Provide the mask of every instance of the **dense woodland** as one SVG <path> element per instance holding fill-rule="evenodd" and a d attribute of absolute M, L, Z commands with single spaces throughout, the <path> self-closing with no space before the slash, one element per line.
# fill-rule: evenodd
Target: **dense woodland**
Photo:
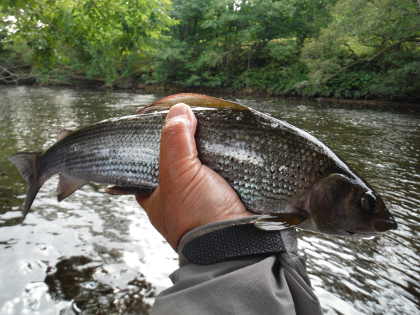
<path fill-rule="evenodd" d="M 93 84 L 110 87 L 133 87 L 146 84 L 184 87 L 219 88 L 235 91 L 262 92 L 273 95 L 319 96 L 347 98 L 373 98 L 406 99 L 420 98 L 420 0 L 178 0 L 79 0 L 0 0 L 0 82 L 5 83 L 69 84 Z"/>

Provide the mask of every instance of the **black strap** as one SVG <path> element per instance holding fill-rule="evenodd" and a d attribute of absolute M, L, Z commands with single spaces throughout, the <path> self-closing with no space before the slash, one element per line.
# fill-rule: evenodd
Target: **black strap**
<path fill-rule="evenodd" d="M 257 228 L 252 224 L 244 224 L 240 225 L 232 226 L 212 231 L 203 235 L 196 237 L 183 246 L 181 251 L 185 258 L 189 261 L 196 264 L 205 265 L 219 262 L 235 258 L 256 255 L 266 255 L 286 251 L 286 247 L 283 240 L 282 235 L 288 231 L 264 231 Z M 293 237 L 291 242 L 295 243 Z M 291 247 L 295 247 L 294 243 Z"/>

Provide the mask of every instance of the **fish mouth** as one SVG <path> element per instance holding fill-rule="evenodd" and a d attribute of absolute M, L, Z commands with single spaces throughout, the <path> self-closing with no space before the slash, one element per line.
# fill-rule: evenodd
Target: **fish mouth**
<path fill-rule="evenodd" d="M 398 228 L 398 225 L 394 218 L 390 217 L 391 218 L 383 219 L 376 219 L 373 223 L 374 226 L 376 231 L 380 232 L 384 232 L 389 230 L 393 230 Z"/>
<path fill-rule="evenodd" d="M 387 219 L 376 219 L 373 223 L 373 230 L 365 231 L 367 230 L 361 231 L 357 231 L 345 230 L 345 232 L 348 236 L 353 237 L 368 237 L 377 235 L 380 233 L 385 232 L 389 230 L 397 229 L 398 225 L 394 219 L 393 218 L 389 218 Z"/>

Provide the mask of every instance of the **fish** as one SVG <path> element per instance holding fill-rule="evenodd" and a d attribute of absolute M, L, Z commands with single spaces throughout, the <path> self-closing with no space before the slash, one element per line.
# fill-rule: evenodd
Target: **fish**
<path fill-rule="evenodd" d="M 29 185 L 23 207 L 23 219 L 26 217 L 39 190 L 45 182 L 55 174 L 59 175 L 57 198 L 61 201 L 89 182 L 113 185 L 108 192 L 151 194 L 159 183 L 159 147 L 161 131 L 169 108 L 173 105 L 181 102 L 191 105 L 198 122 L 196 136 L 199 160 L 222 176 L 234 189 L 247 209 L 257 215 L 256 226 L 266 230 L 277 226 L 295 227 L 321 233 L 349 236 L 369 236 L 397 228 L 397 224 L 380 195 L 327 146 L 309 133 L 286 122 L 241 104 L 205 95 L 190 93 L 181 93 L 166 97 L 138 110 L 137 114 L 108 119 L 74 131 L 66 131 L 59 140 L 44 152 L 19 152 L 9 158 Z"/>

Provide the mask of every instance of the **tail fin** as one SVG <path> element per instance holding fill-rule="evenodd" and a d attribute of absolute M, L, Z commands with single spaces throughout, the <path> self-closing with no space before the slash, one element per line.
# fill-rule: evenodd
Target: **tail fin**
<path fill-rule="evenodd" d="M 8 158 L 16 167 L 22 176 L 28 184 L 26 198 L 23 209 L 23 220 L 28 213 L 33 202 L 42 184 L 40 180 L 39 168 L 39 159 L 42 153 L 32 152 L 20 152 Z"/>

